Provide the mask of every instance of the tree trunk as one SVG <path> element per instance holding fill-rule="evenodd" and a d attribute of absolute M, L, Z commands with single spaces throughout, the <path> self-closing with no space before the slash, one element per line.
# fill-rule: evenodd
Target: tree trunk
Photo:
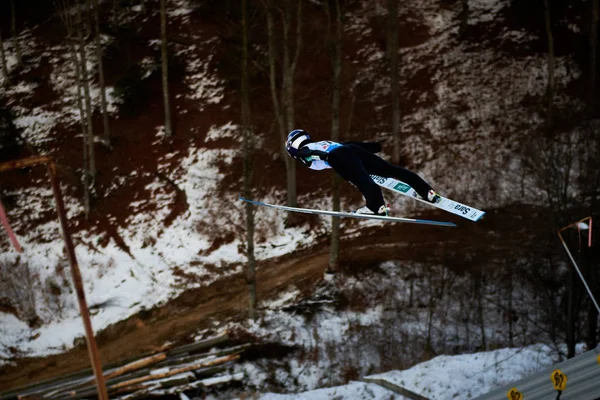
<path fill-rule="evenodd" d="M 247 14 L 247 0 L 242 0 L 242 27 L 243 43 L 241 73 L 242 111 L 242 128 L 244 133 L 243 154 L 244 198 L 251 198 L 252 176 L 252 170 L 251 165 L 253 150 L 251 127 L 248 73 L 247 67 L 248 61 L 248 37 Z M 252 204 L 246 203 L 245 207 L 246 215 L 246 226 L 247 264 L 248 268 L 247 277 L 247 281 L 249 288 L 250 297 L 249 302 L 249 317 L 255 321 L 257 317 L 257 308 L 256 275 L 255 270 L 256 264 L 254 252 L 254 213 Z"/>
<path fill-rule="evenodd" d="M 104 141 L 106 146 L 110 148 L 110 131 L 107 106 L 106 93 L 105 79 L 104 75 L 103 56 L 102 46 L 100 38 L 99 13 L 99 7 L 98 0 L 93 0 L 94 12 L 95 36 L 95 43 L 96 55 L 98 66 L 98 70 L 100 89 L 102 117 L 103 117 Z"/>
<path fill-rule="evenodd" d="M 575 356 L 575 315 L 576 313 L 574 309 L 574 275 L 572 266 L 570 266 L 568 274 L 568 300 L 567 323 L 567 358 L 571 358 Z"/>
<path fill-rule="evenodd" d="M 286 167 L 287 195 L 287 206 L 297 206 L 296 177 L 296 163 L 286 153 L 284 146 L 286 138 L 288 132 L 294 129 L 294 103 L 293 99 L 294 91 L 293 79 L 302 42 L 301 28 L 302 24 L 302 11 L 301 2 L 297 2 L 296 47 L 294 57 L 290 56 L 291 50 L 289 42 L 289 32 L 291 28 L 292 0 L 286 0 L 284 4 L 285 8 L 282 13 L 283 33 L 283 48 L 281 98 L 280 102 L 277 92 L 276 49 L 273 18 L 274 8 L 274 0 L 267 0 L 267 25 L 269 40 L 270 87 L 275 114 L 282 145 L 282 154 L 284 158 Z"/>
<path fill-rule="evenodd" d="M 462 304 L 463 306 L 463 311 L 464 315 L 463 317 L 465 332 L 465 341 L 466 347 L 469 351 L 471 342 L 470 339 L 470 333 L 471 311 L 470 306 L 469 308 L 470 302 L 469 295 L 467 295 L 466 304 Z"/>
<path fill-rule="evenodd" d="M 288 132 L 295 129 L 295 123 L 294 114 L 295 110 L 294 101 L 294 77 L 302 43 L 302 1 L 300 0 L 293 1 L 296 6 L 296 35 L 295 52 L 292 59 L 288 58 L 291 52 L 291 47 L 289 43 L 289 34 L 286 34 L 287 38 L 284 45 L 284 61 L 286 66 L 285 71 L 285 78 L 286 82 L 284 86 L 285 88 L 286 119 Z M 285 29 L 289 32 L 291 21 L 292 9 L 292 0 L 287 0 L 287 23 L 285 23 Z"/>
<path fill-rule="evenodd" d="M 427 332 L 425 344 L 425 352 L 432 353 L 433 349 L 432 336 L 434 315 L 436 307 L 437 301 L 435 290 L 435 284 L 433 276 L 434 272 L 433 267 L 429 267 L 427 271 L 427 282 L 429 294 L 429 298 L 427 320 Z"/>
<path fill-rule="evenodd" d="M 270 84 L 270 88 L 279 135 L 282 142 L 285 143 L 286 137 L 286 125 L 284 122 L 277 92 L 276 81 L 277 77 L 276 64 L 276 50 L 273 17 L 273 0 L 269 0 L 267 7 L 267 20 L 268 42 L 269 72 Z M 286 170 L 289 169 L 288 163 L 293 161 L 288 158 L 284 145 L 281 148 L 283 158 L 286 162 Z"/>
<path fill-rule="evenodd" d="M 595 110 L 595 104 L 596 100 L 595 96 L 596 84 L 596 80 L 597 72 L 596 74 L 597 51 L 597 29 L 599 9 L 598 4 L 598 0 L 592 0 L 592 15 L 590 29 L 590 80 L 588 96 L 588 100 L 591 107 Z"/>
<path fill-rule="evenodd" d="M 514 347 L 514 340 L 513 335 L 514 337 L 513 330 L 514 330 L 513 323 L 513 314 L 514 316 L 513 307 L 513 263 L 511 262 L 509 267 L 508 288 L 508 305 L 507 310 L 509 330 L 508 334 L 509 344 L 508 342 L 509 348 Z"/>
<path fill-rule="evenodd" d="M 86 219 L 89 217 L 91 207 L 90 204 L 90 187 L 89 180 L 90 174 L 89 167 L 88 142 L 89 144 L 86 120 L 86 112 L 83 103 L 83 97 L 81 93 L 83 89 L 83 85 L 81 75 L 80 64 L 78 59 L 77 50 L 69 37 L 68 39 L 73 64 L 76 72 L 77 92 L 77 106 L 79 111 L 82 134 L 83 152 L 83 168 L 82 181 L 84 197 L 84 211 Z"/>
<path fill-rule="evenodd" d="M 92 33 L 92 9 L 91 5 L 90 0 L 86 0 L 84 5 L 85 9 L 85 20 L 86 38 L 90 37 Z"/>
<path fill-rule="evenodd" d="M 295 129 L 294 112 L 294 84 L 293 80 L 301 43 L 301 1 L 285 0 L 285 9 L 282 20 L 283 24 L 284 36 L 283 53 L 282 102 L 284 119 L 286 126 L 284 134 Z M 297 206 L 296 166 L 295 160 L 289 160 L 293 162 L 288 163 L 287 177 L 288 199 L 288 205 L 293 207 Z M 296 51 L 294 57 L 291 58 L 290 34 L 292 10 L 292 3 L 297 3 L 297 20 Z M 285 135 L 284 140 L 281 144 L 285 144 Z"/>
<path fill-rule="evenodd" d="M 553 108 L 554 86 L 554 71 L 555 67 L 553 35 L 551 29 L 550 9 L 548 0 L 544 0 L 545 12 L 545 27 L 547 36 L 548 48 L 548 57 L 547 61 L 548 75 L 547 89 L 546 93 L 547 101 L 547 105 L 546 126 L 548 133 L 553 127 L 554 122 L 553 119 Z"/>
<path fill-rule="evenodd" d="M 481 351 L 487 351 L 487 345 L 485 329 L 484 311 L 483 304 L 483 293 L 485 284 L 484 279 L 484 275 L 482 271 L 477 274 L 476 281 L 477 309 L 480 328 L 481 340 Z"/>
<path fill-rule="evenodd" d="M 331 141 L 338 142 L 340 139 L 340 87 L 341 65 L 342 20 L 339 0 L 335 0 L 336 12 L 336 32 L 333 39 L 332 54 L 333 75 L 332 102 Z M 332 226 L 330 252 L 329 268 L 336 272 L 339 268 L 340 238 L 341 234 L 340 229 L 340 217 L 332 217 Z M 340 179 L 338 175 L 334 174 L 332 180 L 332 203 L 334 211 L 340 211 Z M 328 2 L 326 0 L 327 12 L 331 21 Z"/>
<path fill-rule="evenodd" d="M 399 101 L 398 56 L 398 19 L 397 14 L 398 4 L 398 0 L 388 0 L 389 16 L 388 39 L 388 53 L 390 64 L 391 92 L 392 118 L 392 129 L 393 147 L 392 162 L 398 164 L 400 161 L 401 150 L 400 141 L 400 114 Z"/>
<path fill-rule="evenodd" d="M 74 26 L 70 12 L 72 5 L 69 0 L 57 0 L 57 9 L 60 17 L 67 31 L 67 38 L 66 38 L 75 72 L 77 91 L 76 99 L 79 112 L 82 135 L 83 151 L 83 171 L 82 176 L 84 212 L 87 220 L 90 212 L 90 178 L 89 135 L 86 112 L 83 97 L 81 93 L 84 86 L 82 72 L 82 63 L 79 59 L 78 49 L 77 47 L 80 43 L 79 37 L 81 36 L 80 26 Z M 75 34 L 74 30 L 78 30 L 77 40 L 74 39 Z"/>
<path fill-rule="evenodd" d="M 459 29 L 459 36 L 462 37 L 465 35 L 468 27 L 469 9 L 469 7 L 468 0 L 461 0 L 461 9 L 459 15 L 460 26 Z"/>
<path fill-rule="evenodd" d="M 9 76 L 7 64 L 5 51 L 4 48 L 4 44 L 1 31 L 0 32 L 0 61 L 2 72 L 3 78 L 3 85 L 6 86 L 9 84 Z"/>
<path fill-rule="evenodd" d="M 591 252 L 591 248 L 586 246 L 581 249 L 580 253 L 582 260 L 581 264 L 583 269 L 586 271 L 586 277 L 587 283 L 592 294 L 595 299 L 598 299 L 598 266 L 596 262 L 597 257 Z M 598 343 L 598 335 L 599 333 L 597 329 L 598 311 L 591 297 L 588 303 L 587 321 L 586 344 L 589 350 L 597 347 Z"/>
<path fill-rule="evenodd" d="M 276 83 L 277 78 L 276 63 L 276 51 L 275 36 L 273 18 L 273 0 L 269 0 L 267 6 L 267 26 L 269 42 L 269 69 L 270 87 L 276 120 L 281 143 L 285 144 L 286 138 L 286 134 L 287 125 L 285 121 L 285 115 L 283 111 L 283 107 L 280 103 Z M 295 162 L 286 153 L 285 146 L 282 144 L 281 149 L 286 168 L 287 198 L 287 202 L 288 206 L 296 206 L 296 197 Z"/>
<path fill-rule="evenodd" d="M 587 339 L 586 344 L 589 349 L 593 349 L 597 347 L 598 343 L 598 335 L 597 322 L 599 314 L 595 306 L 591 300 L 588 307 L 587 330 Z M 595 272 L 590 268 L 590 275 L 589 284 L 592 289 L 592 293 L 598 293 L 598 290 L 594 290 L 597 286 L 597 277 Z"/>
<path fill-rule="evenodd" d="M 280 140 L 284 143 L 286 139 L 286 127 L 279 102 L 279 98 L 277 94 L 277 88 L 276 81 L 277 77 L 276 64 L 276 49 L 273 16 L 273 9 L 272 0 L 269 0 L 267 7 L 267 21 L 268 43 L 269 71 L 269 75 L 270 89 L 278 133 Z M 293 161 L 287 155 L 285 147 L 281 146 L 282 155 L 286 165 L 286 172 L 289 168 L 288 164 Z"/>
<path fill-rule="evenodd" d="M 86 113 L 87 131 L 87 138 L 89 163 L 90 193 L 93 193 L 95 182 L 96 173 L 94 147 L 94 138 L 92 118 L 92 108 L 87 69 L 87 60 L 83 35 L 82 17 L 79 0 L 76 0 L 75 4 L 76 8 L 76 29 L 80 55 L 79 61 L 81 76 L 81 80 L 84 92 L 84 101 Z"/>
<path fill-rule="evenodd" d="M 162 75 L 163 97 L 164 103 L 165 125 L 165 134 L 169 137 L 173 135 L 170 106 L 168 82 L 168 61 L 166 29 L 167 22 L 166 21 L 166 0 L 160 0 L 161 14 L 161 47 L 162 69 Z"/>
<path fill-rule="evenodd" d="M 14 43 L 17 62 L 17 69 L 22 66 L 22 55 L 16 27 L 16 12 L 14 0 L 11 0 L 11 30 L 13 38 Z"/>

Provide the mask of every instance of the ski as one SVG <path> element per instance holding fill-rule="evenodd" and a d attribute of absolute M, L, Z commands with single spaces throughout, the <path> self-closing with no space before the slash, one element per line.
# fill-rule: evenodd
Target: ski
<path fill-rule="evenodd" d="M 391 178 L 387 178 L 375 175 L 371 175 L 371 177 L 375 183 L 382 187 L 412 198 L 451 213 L 473 221 L 477 221 L 485 215 L 485 212 L 444 197 L 440 195 L 442 199 L 439 203 L 431 203 L 421 198 L 411 186 L 401 181 Z"/>
<path fill-rule="evenodd" d="M 364 219 L 371 219 L 385 221 L 410 223 L 452 227 L 456 227 L 456 224 L 450 222 L 416 219 L 405 218 L 384 216 L 363 214 L 357 214 L 353 213 L 322 210 L 301 208 L 270 204 L 258 201 L 250 200 L 239 196 L 239 199 L 252 204 L 286 211 L 313 214 Z"/>

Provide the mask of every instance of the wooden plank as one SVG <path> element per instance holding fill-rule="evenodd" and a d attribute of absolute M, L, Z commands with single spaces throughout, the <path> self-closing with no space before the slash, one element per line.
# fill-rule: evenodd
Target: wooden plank
<path fill-rule="evenodd" d="M 236 354 L 214 359 L 212 360 L 194 364 L 184 367 L 174 369 L 165 373 L 153 375 L 149 375 L 144 377 L 134 379 L 117 384 L 109 387 L 109 391 L 113 391 L 118 390 L 124 387 L 134 385 L 148 381 L 153 380 L 160 379 L 184 372 L 191 371 L 205 367 L 216 365 L 235 360 L 239 359 L 239 354 Z"/>
<path fill-rule="evenodd" d="M 166 359 L 167 357 L 166 353 L 161 353 L 139 360 L 135 361 L 104 375 L 106 380 L 131 372 Z"/>
<path fill-rule="evenodd" d="M 28 396 L 38 395 L 49 390 L 55 390 L 61 388 L 65 389 L 72 385 L 71 381 L 75 379 L 84 378 L 88 375 L 93 374 L 92 368 L 88 368 L 39 381 L 32 384 L 26 384 L 15 388 L 5 392 L 0 392 L 0 397 L 5 398 L 14 398 Z M 167 356 L 185 353 L 187 351 L 209 347 L 226 342 L 229 338 L 228 333 L 219 336 L 206 339 L 202 341 L 178 347 L 168 351 L 169 346 L 164 346 L 160 348 L 160 352 L 166 352 Z M 148 352 L 135 356 L 129 357 L 104 365 L 105 370 L 123 366 L 134 362 L 142 357 L 151 357 L 157 354 L 156 352 Z"/>

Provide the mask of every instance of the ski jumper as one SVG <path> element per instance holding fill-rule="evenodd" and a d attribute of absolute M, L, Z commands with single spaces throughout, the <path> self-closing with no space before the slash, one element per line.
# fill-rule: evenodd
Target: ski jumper
<path fill-rule="evenodd" d="M 433 189 L 426 181 L 412 171 L 392 164 L 373 154 L 381 151 L 381 144 L 372 142 L 351 142 L 339 143 L 328 141 L 307 143 L 298 150 L 296 158 L 312 169 L 319 170 L 331 168 L 344 179 L 355 185 L 365 198 L 368 208 L 375 213 L 385 204 L 381 189 L 371 178 L 371 174 L 400 180 L 411 186 L 422 198 L 427 199 L 427 192 Z"/>

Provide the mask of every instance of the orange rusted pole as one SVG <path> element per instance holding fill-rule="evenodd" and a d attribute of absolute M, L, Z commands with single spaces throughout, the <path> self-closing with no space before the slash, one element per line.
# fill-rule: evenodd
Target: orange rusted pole
<path fill-rule="evenodd" d="M 28 158 L 15 160 L 7 162 L 0 163 L 0 172 L 42 164 L 46 164 L 48 169 L 51 184 L 56 204 L 57 212 L 67 253 L 67 256 L 71 266 L 72 277 L 76 291 L 81 315 L 83 322 L 86 336 L 88 352 L 93 371 L 95 376 L 98 392 L 99 399 L 104 400 L 108 400 L 108 396 L 97 346 L 95 339 L 85 295 L 81 274 L 76 257 L 72 240 L 68 231 L 67 220 L 64 205 L 56 172 L 56 166 L 50 156 L 34 156 Z"/>
<path fill-rule="evenodd" d="M 1 201 L 0 202 L 0 219 L 6 231 L 13 246 L 17 252 L 22 253 L 23 251 L 14 233 L 7 218 L 5 210 Z"/>
<path fill-rule="evenodd" d="M 81 274 L 76 257 L 72 240 L 68 231 L 66 214 L 64 208 L 64 203 L 61 195 L 59 183 L 56 174 L 56 166 L 52 160 L 47 165 L 53 191 L 56 203 L 58 215 L 67 252 L 67 256 L 71 265 L 72 278 L 75 286 L 81 315 L 83 320 L 86 335 L 88 351 L 98 388 L 98 395 L 101 400 L 108 400 L 108 396 L 107 392 L 101 364 L 92 326 L 88 307 L 85 296 Z"/>
<path fill-rule="evenodd" d="M 589 230 L 588 237 L 588 247 L 592 247 L 592 217 L 590 216 L 582 219 L 566 226 L 565 227 L 560 229 L 559 233 L 563 231 L 588 220 L 589 220 L 589 224 L 587 229 Z"/>
<path fill-rule="evenodd" d="M 53 162 L 49 156 L 33 156 L 28 158 L 13 160 L 6 162 L 0 163 L 0 172 L 8 171 L 9 170 L 42 164 L 47 164 Z"/>

